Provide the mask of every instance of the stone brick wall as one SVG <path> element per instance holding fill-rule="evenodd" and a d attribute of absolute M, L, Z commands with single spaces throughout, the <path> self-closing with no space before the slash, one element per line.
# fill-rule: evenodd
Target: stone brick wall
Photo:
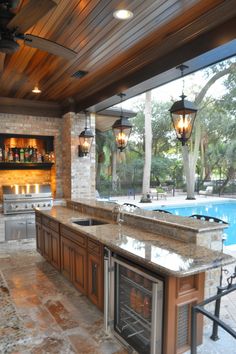
<path fill-rule="evenodd" d="M 63 193 L 65 198 L 81 199 L 82 198 L 95 198 L 95 137 L 94 139 L 90 154 L 86 157 L 78 157 L 79 134 L 85 129 L 85 114 L 76 114 L 71 112 L 63 115 L 62 134 L 62 141 L 63 149 L 62 147 L 63 167 Z M 95 133 L 95 115 L 91 115 L 91 128 Z"/>
<path fill-rule="evenodd" d="M 26 170 L 0 171 L 0 185 L 5 184 L 44 183 L 51 183 L 54 197 L 61 198 L 61 197 L 78 199 L 83 198 L 95 198 L 95 137 L 94 139 L 90 155 L 85 158 L 78 158 L 78 136 L 85 127 L 85 118 L 84 114 L 77 114 L 70 112 L 65 115 L 61 118 L 40 117 L 0 113 L 0 133 L 15 134 L 54 136 L 55 165 L 50 171 L 46 170 Z M 91 114 L 91 128 L 95 133 L 95 115 Z"/>
<path fill-rule="evenodd" d="M 51 182 L 54 196 L 58 197 L 62 197 L 62 167 L 61 150 L 62 146 L 61 141 L 61 132 L 62 118 L 53 118 L 29 116 L 21 115 L 0 113 L 0 133 L 15 134 L 54 136 L 55 166 L 51 171 L 43 170 L 26 170 L 0 171 L 0 186 L 3 184 L 12 184 L 12 180 L 15 184 Z"/>

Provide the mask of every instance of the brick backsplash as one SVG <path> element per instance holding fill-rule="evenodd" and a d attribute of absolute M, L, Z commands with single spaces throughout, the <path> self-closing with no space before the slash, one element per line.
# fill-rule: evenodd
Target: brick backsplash
<path fill-rule="evenodd" d="M 22 184 L 29 183 L 27 184 L 44 183 L 51 183 L 53 195 L 58 198 L 63 196 L 62 193 L 62 141 L 61 136 L 62 118 L 53 118 L 29 116 L 12 114 L 6 114 L 0 113 L 0 133 L 14 134 L 37 135 L 54 136 L 55 166 L 50 170 L 4 170 L 0 171 L 0 186 L 8 184 Z"/>

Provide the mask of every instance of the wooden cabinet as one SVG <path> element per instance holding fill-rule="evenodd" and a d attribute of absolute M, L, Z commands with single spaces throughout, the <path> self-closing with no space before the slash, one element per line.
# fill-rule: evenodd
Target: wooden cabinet
<path fill-rule="evenodd" d="M 84 294 L 87 294 L 87 249 L 79 245 L 63 236 L 61 238 L 61 271 L 64 276 L 74 284 L 74 286 Z"/>
<path fill-rule="evenodd" d="M 41 223 L 37 222 L 36 223 L 36 248 L 38 252 L 42 255 L 44 254 L 44 245 L 42 233 L 42 228 Z"/>
<path fill-rule="evenodd" d="M 60 237 L 58 233 L 54 231 L 52 231 L 50 232 L 51 236 L 51 257 L 50 261 L 52 265 L 56 268 L 60 270 Z"/>
<path fill-rule="evenodd" d="M 191 307 L 204 300 L 204 293 L 205 273 L 199 273 L 199 274 L 188 276 L 182 278 L 170 277 L 166 277 L 166 288 L 165 305 L 164 330 L 165 335 L 164 338 L 164 353 L 169 354 L 175 353 L 179 354 L 184 353 L 189 350 L 190 344 L 191 318 Z M 198 316 L 197 325 L 197 345 L 201 344 L 202 340 L 203 319 L 202 316 Z"/>
<path fill-rule="evenodd" d="M 88 240 L 88 297 L 99 309 L 103 310 L 103 303 L 104 295 L 103 297 L 104 291 L 103 292 L 104 283 L 103 260 L 103 246 L 99 243 L 92 240 Z"/>
<path fill-rule="evenodd" d="M 40 226 L 37 227 L 37 234 L 36 236 L 37 242 L 43 246 L 38 249 L 38 246 L 37 249 L 44 257 L 47 261 L 51 263 L 55 268 L 60 270 L 60 242 L 59 227 L 59 223 L 49 218 L 43 216 L 42 218 L 41 233 L 40 230 Z M 36 218 L 37 223 L 38 225 L 37 216 Z"/>
<path fill-rule="evenodd" d="M 61 237 L 61 272 L 67 279 L 71 281 L 72 279 L 72 242 L 66 238 L 65 237 Z"/>
<path fill-rule="evenodd" d="M 51 258 L 51 235 L 50 231 L 47 227 L 43 226 L 42 227 L 42 232 L 44 244 L 44 252 L 43 256 L 46 257 L 44 258 L 50 262 Z"/>
<path fill-rule="evenodd" d="M 36 213 L 37 235 L 37 249 L 45 258 L 49 262 L 56 268 L 60 270 L 63 275 L 82 293 L 86 295 L 99 309 L 103 310 L 103 258 L 103 245 L 96 241 L 92 240 L 85 235 L 66 226 L 61 224 L 59 228 L 59 223 L 51 218 L 44 215 L 41 216 Z"/>
<path fill-rule="evenodd" d="M 72 262 L 73 272 L 73 283 L 77 289 L 81 291 L 83 294 L 87 294 L 87 250 L 77 245 L 74 245 L 73 250 Z"/>

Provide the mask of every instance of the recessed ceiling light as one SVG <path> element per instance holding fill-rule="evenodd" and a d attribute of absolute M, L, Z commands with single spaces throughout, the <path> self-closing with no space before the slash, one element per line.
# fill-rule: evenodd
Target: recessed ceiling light
<path fill-rule="evenodd" d="M 32 92 L 38 94 L 42 92 L 38 87 L 37 84 L 32 90 Z"/>
<path fill-rule="evenodd" d="M 132 18 L 133 17 L 133 13 L 131 11 L 124 9 L 120 9 L 113 12 L 113 17 L 117 18 L 115 19 L 123 20 L 127 20 Z"/>

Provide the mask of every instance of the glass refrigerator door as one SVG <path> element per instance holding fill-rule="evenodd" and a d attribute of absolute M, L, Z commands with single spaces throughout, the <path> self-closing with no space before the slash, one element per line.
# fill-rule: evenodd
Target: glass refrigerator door
<path fill-rule="evenodd" d="M 115 299 L 114 328 L 118 335 L 129 344 L 138 352 L 144 354 L 162 354 L 162 314 L 163 292 L 163 283 L 157 279 L 155 279 L 144 273 L 117 260 L 115 262 Z"/>

